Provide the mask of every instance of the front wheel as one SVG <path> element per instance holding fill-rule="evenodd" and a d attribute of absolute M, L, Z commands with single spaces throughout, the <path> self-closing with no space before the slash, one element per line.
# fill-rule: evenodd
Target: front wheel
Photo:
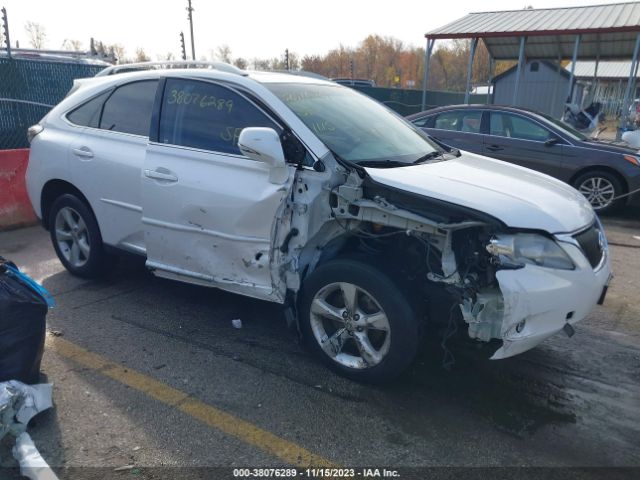
<path fill-rule="evenodd" d="M 576 178 L 574 183 L 574 187 L 587 198 L 595 211 L 599 214 L 612 212 L 618 208 L 624 203 L 624 199 L 615 199 L 624 193 L 623 187 L 619 179 L 614 175 L 605 171 L 592 171 L 583 174 Z"/>
<path fill-rule="evenodd" d="M 387 381 L 399 375 L 409 366 L 416 356 L 420 342 L 421 324 L 406 296 L 389 277 L 377 269 L 358 261 L 349 259 L 336 259 L 320 267 L 307 278 L 303 286 L 300 309 L 300 326 L 306 341 L 313 352 L 326 364 L 336 372 L 353 379 L 371 382 Z"/>

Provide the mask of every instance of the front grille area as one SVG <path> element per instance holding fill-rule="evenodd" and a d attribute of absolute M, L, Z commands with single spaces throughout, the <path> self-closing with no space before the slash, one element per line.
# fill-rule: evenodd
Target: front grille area
<path fill-rule="evenodd" d="M 593 268 L 597 267 L 601 260 L 604 253 L 603 249 L 604 247 L 604 243 L 601 239 L 601 231 L 596 223 L 586 230 L 578 234 L 574 235 L 575 240 L 577 241 L 584 253 Z"/>

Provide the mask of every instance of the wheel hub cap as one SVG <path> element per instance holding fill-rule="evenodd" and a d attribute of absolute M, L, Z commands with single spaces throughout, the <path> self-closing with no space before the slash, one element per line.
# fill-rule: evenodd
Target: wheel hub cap
<path fill-rule="evenodd" d="M 607 207 L 612 203 L 615 196 L 615 189 L 612 183 L 608 179 L 601 177 L 592 177 L 584 181 L 578 188 L 578 189 L 587 199 L 596 210 L 602 209 Z"/>
<path fill-rule="evenodd" d="M 388 352 L 390 344 L 390 325 L 386 314 L 371 294 L 356 285 L 348 283 L 334 283 L 324 287 L 317 293 L 312 302 L 310 315 L 311 325 L 315 339 L 326 354 L 338 363 L 344 366 L 357 369 L 369 368 L 380 363 Z"/>
<path fill-rule="evenodd" d="M 70 207 L 64 207 L 58 211 L 55 219 L 54 232 L 58 248 L 65 260 L 72 266 L 78 268 L 83 266 L 87 263 L 90 253 L 90 244 L 88 232 L 85 221 L 76 210 Z"/>

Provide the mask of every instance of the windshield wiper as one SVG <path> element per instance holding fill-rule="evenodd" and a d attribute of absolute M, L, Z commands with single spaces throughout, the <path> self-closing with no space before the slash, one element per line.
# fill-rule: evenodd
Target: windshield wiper
<path fill-rule="evenodd" d="M 436 150 L 428 153 L 419 158 L 411 163 L 415 164 L 422 163 L 434 159 L 441 157 L 443 161 L 446 154 L 458 157 L 461 155 L 460 151 L 457 149 L 451 149 L 450 151 L 440 150 Z"/>
<path fill-rule="evenodd" d="M 373 167 L 373 168 L 380 167 L 386 167 L 409 166 L 411 163 L 402 162 L 394 160 L 366 160 L 357 162 L 358 166 Z"/>

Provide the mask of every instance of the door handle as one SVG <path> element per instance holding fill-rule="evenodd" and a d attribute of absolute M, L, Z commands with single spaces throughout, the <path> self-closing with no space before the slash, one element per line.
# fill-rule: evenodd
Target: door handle
<path fill-rule="evenodd" d="M 503 150 L 503 147 L 501 147 L 497 145 L 490 145 L 485 147 L 488 149 L 486 150 L 495 151 L 493 152 Z"/>
<path fill-rule="evenodd" d="M 152 179 L 176 182 L 178 181 L 178 177 L 171 173 L 162 172 L 155 170 L 144 169 L 144 174 L 145 176 Z"/>
<path fill-rule="evenodd" d="M 93 152 L 87 147 L 83 147 L 79 148 L 75 148 L 72 150 L 75 155 L 79 157 L 86 158 L 93 158 L 94 156 Z"/>

